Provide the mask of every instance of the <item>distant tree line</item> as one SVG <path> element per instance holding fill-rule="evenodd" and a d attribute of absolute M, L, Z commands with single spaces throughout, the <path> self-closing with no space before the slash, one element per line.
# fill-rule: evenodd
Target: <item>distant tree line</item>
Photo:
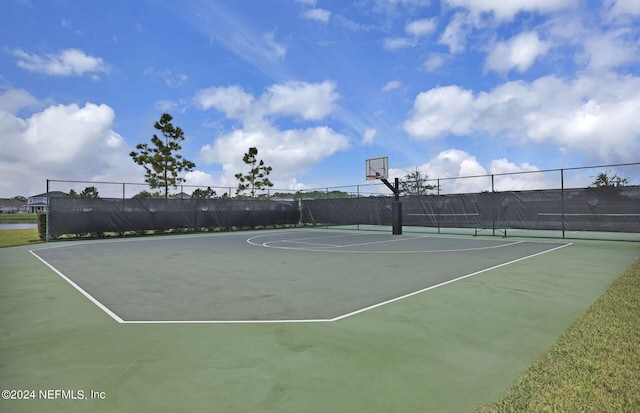
<path fill-rule="evenodd" d="M 609 171 L 602 173 L 598 174 L 595 179 L 592 183 L 592 186 L 597 187 L 618 187 L 628 185 L 628 179 L 618 176 L 618 174 L 611 171 Z"/>
<path fill-rule="evenodd" d="M 92 186 L 88 187 L 86 187 L 80 194 L 76 193 L 76 191 L 72 189 L 65 196 L 65 197 L 72 198 L 80 197 L 81 198 L 99 198 L 99 193 L 96 187 Z"/>

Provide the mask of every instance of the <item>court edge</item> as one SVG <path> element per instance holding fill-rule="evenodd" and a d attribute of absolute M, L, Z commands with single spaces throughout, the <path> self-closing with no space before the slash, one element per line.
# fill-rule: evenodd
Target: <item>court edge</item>
<path fill-rule="evenodd" d="M 33 250 L 29 250 L 29 252 L 73 287 L 118 323 L 123 324 L 264 324 L 287 323 L 328 323 L 342 320 L 355 315 L 423 293 L 437 288 L 499 268 L 564 248 L 573 245 L 573 243 L 568 243 L 550 249 L 513 260 L 471 273 L 416 291 L 385 301 L 336 317 L 329 319 L 311 319 L 289 320 L 159 320 L 155 321 L 151 320 L 124 320 L 54 267 L 45 260 L 37 255 Z"/>

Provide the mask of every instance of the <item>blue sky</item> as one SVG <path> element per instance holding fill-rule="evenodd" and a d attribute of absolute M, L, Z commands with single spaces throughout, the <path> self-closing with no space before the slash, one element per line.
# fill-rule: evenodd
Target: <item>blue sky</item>
<path fill-rule="evenodd" d="M 365 158 L 388 155 L 392 176 L 401 176 L 417 168 L 436 178 L 640 161 L 640 3 L 636 0 L 440 0 L 233 0 L 145 1 L 5 0 L 0 18 L 0 197 L 44 193 L 45 179 L 144 182 L 144 171 L 127 155 L 139 143 L 147 143 L 155 132 L 152 125 L 167 111 L 185 132 L 182 155 L 196 163 L 196 169 L 185 176 L 187 184 L 236 187 L 234 174 L 245 171 L 242 156 L 250 146 L 258 146 L 260 158 L 273 167 L 271 177 L 277 189 L 300 189 L 364 183 Z M 507 180 L 508 189 L 550 185 L 546 176 L 531 174 Z M 637 182 L 632 169 L 621 173 Z M 585 184 L 587 177 L 576 177 L 576 185 Z"/>

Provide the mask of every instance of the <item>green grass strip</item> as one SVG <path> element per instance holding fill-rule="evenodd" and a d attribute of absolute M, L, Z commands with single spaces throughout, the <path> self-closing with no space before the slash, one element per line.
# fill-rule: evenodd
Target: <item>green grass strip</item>
<path fill-rule="evenodd" d="M 37 223 L 37 218 L 36 214 L 0 214 L 0 223 Z"/>
<path fill-rule="evenodd" d="M 37 229 L 21 229 L 19 230 L 0 230 L 0 248 L 5 247 L 34 244 L 41 242 L 39 238 L 38 231 Z"/>
<path fill-rule="evenodd" d="M 502 412 L 640 412 L 640 259 L 626 271 L 568 330 L 548 353 L 533 364 L 513 388 L 509 390 L 503 398 L 494 404 L 478 409 L 483 413 Z"/>

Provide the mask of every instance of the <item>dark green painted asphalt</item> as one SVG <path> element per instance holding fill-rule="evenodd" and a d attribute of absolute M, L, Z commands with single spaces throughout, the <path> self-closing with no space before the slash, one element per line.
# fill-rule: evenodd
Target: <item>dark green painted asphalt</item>
<path fill-rule="evenodd" d="M 236 321 L 265 320 L 330 320 L 449 281 L 517 260 L 553 250 L 567 244 L 505 240 L 403 235 L 397 236 L 377 233 L 322 231 L 284 231 L 250 236 L 244 233 L 123 240 L 106 242 L 88 242 L 35 250 L 35 254 L 104 306 L 119 320 L 132 321 Z"/>
<path fill-rule="evenodd" d="M 250 412 L 254 411 L 307 412 L 473 411 L 478 405 L 496 400 L 530 363 L 545 352 L 565 330 L 640 254 L 639 243 L 578 241 L 571 246 L 514 263 L 335 322 L 327 323 L 225 324 L 119 324 L 22 247 L 0 249 L 0 389 L 9 390 L 53 390 L 82 390 L 88 398 L 92 391 L 104 392 L 105 399 L 83 400 L 0 400 L 0 412 L 145 412 L 186 411 Z M 269 254 L 270 248 L 257 248 L 256 254 Z M 353 254 L 333 254 L 331 260 L 343 255 L 353 260 Z M 372 254 L 360 254 L 363 261 L 371 260 Z M 469 252 L 458 256 L 458 261 L 467 260 Z M 295 250 L 291 256 L 302 256 L 304 252 Z M 312 256 L 323 256 L 315 251 L 307 251 Z M 78 243 L 55 243 L 59 247 Z M 146 275 L 142 261 L 140 273 Z"/>

